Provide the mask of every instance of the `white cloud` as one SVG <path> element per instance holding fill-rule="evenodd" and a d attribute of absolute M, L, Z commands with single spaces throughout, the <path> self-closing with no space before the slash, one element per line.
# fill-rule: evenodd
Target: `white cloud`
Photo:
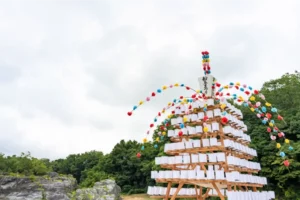
<path fill-rule="evenodd" d="M 300 7 L 298 1 L 285 2 L 279 1 L 253 1 L 249 2 L 221 1 L 69 1 L 62 2 L 54 1 L 1 1 L 0 6 L 0 121 L 1 128 L 0 141 L 0 152 L 11 154 L 18 154 L 23 151 L 31 151 L 34 156 L 56 158 L 65 156 L 71 153 L 78 153 L 95 149 L 108 153 L 116 143 L 123 139 L 132 139 L 141 140 L 158 111 L 175 98 L 189 93 L 180 89 L 174 89 L 165 92 L 141 107 L 130 119 L 126 114 L 139 100 L 143 100 L 159 87 L 177 82 L 185 83 L 193 87 L 198 87 L 197 78 L 202 75 L 200 51 L 209 50 L 211 54 L 212 72 L 220 82 L 241 81 L 259 89 L 263 82 L 280 76 L 284 73 L 299 69 L 298 62 L 300 41 L 298 37 L 300 24 L 298 11 Z"/>

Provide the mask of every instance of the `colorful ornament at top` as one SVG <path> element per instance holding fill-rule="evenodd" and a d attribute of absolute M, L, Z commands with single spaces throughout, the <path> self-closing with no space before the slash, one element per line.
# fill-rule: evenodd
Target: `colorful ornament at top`
<path fill-rule="evenodd" d="M 209 62 L 210 61 L 209 56 L 209 52 L 205 51 L 203 51 L 202 54 L 202 63 L 205 76 L 206 74 L 210 74 L 211 73 L 210 69 L 211 70 Z"/>

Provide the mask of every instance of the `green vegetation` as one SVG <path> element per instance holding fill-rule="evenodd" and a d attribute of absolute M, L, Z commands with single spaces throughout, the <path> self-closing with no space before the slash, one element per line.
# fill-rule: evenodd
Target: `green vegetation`
<path fill-rule="evenodd" d="M 108 178 L 115 179 L 118 185 L 122 187 L 122 193 L 131 194 L 145 193 L 147 185 L 155 185 L 155 181 L 150 178 L 150 171 L 159 169 L 159 166 L 155 166 L 154 157 L 164 155 L 163 149 L 166 142 L 169 142 L 167 137 L 164 137 L 157 147 L 159 148 L 154 148 L 152 143 L 145 144 L 145 149 L 141 151 L 142 144 L 135 141 L 120 141 L 114 148 L 110 154 L 105 155 L 101 152 L 93 151 L 80 154 L 76 154 L 70 155 L 66 158 L 52 161 L 45 159 L 38 159 L 31 157 L 30 153 L 26 154 L 23 153 L 19 156 L 5 156 L 0 153 L 0 174 L 18 176 L 30 176 L 33 182 L 36 180 L 35 176 L 42 176 L 54 171 L 60 174 L 65 175 L 71 174 L 77 181 L 80 187 L 91 187 L 96 182 Z M 248 108 L 240 107 L 244 114 L 244 120 L 248 127 L 248 133 L 251 137 L 252 141 L 252 147 L 257 149 L 258 155 L 256 161 L 260 162 L 262 166 L 261 176 L 267 176 L 269 183 L 265 190 L 274 190 L 279 199 L 295 200 L 300 198 L 300 143 L 298 140 L 300 137 L 300 73 L 293 74 L 285 74 L 281 78 L 269 81 L 264 84 L 261 91 L 269 102 L 278 109 L 284 118 L 287 124 L 281 123 L 277 124 L 290 140 L 294 150 L 289 151 L 287 146 L 283 146 L 291 164 L 287 169 L 282 163 L 284 159 L 280 157 L 274 141 L 270 140 L 269 135 L 266 131 L 266 127 Z M 137 151 L 142 153 L 141 159 L 136 157 Z M 157 130 L 152 138 L 160 137 Z"/>

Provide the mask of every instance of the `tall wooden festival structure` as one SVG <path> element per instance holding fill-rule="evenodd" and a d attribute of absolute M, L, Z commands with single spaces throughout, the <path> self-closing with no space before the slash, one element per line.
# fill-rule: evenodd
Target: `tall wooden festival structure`
<path fill-rule="evenodd" d="M 210 73 L 209 56 L 208 52 L 202 52 L 203 56 L 203 62 L 204 76 L 199 78 L 200 89 L 190 98 L 181 98 L 173 103 L 174 109 L 166 121 L 169 127 L 163 135 L 168 136 L 171 142 L 165 144 L 164 148 L 165 156 L 155 157 L 155 163 L 165 170 L 151 171 L 151 178 L 155 179 L 157 183 L 165 183 L 166 187 L 158 186 L 148 186 L 148 193 L 152 198 L 167 199 L 174 200 L 180 198 L 188 198 L 200 200 L 205 200 L 212 196 L 217 197 L 222 200 L 266 200 L 275 199 L 275 195 L 273 191 L 262 191 L 263 186 L 267 184 L 267 179 L 257 175 L 261 168 L 260 164 L 251 160 L 258 155 L 256 150 L 250 147 L 251 140 L 250 136 L 246 134 L 247 128 L 243 121 L 243 116 L 242 112 L 223 97 L 222 89 L 216 90 L 219 86 L 214 78 Z M 236 100 L 243 99 L 234 94 L 232 95 L 227 95 Z M 239 91 L 245 91 L 246 95 L 252 95 L 245 89 L 240 89 L 245 87 L 240 87 Z M 181 87 L 190 88 L 182 84 Z M 245 101 L 249 105 L 253 105 L 246 101 Z M 128 112 L 129 116 L 133 112 Z M 151 123 L 150 127 L 155 126 Z M 139 152 L 138 157 L 142 155 Z M 161 89 L 156 92 L 160 93 Z M 137 109 L 136 105 L 133 110 Z M 167 111 L 164 107 L 163 111 Z M 271 135 L 271 139 L 275 136 Z"/>

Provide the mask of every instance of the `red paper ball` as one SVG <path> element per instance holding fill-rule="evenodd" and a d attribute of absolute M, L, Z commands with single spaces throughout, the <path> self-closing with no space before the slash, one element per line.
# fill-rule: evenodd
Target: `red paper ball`
<path fill-rule="evenodd" d="M 230 93 L 225 94 L 228 96 L 230 96 Z"/>
<path fill-rule="evenodd" d="M 175 114 L 175 111 L 172 111 L 172 114 Z"/>
<path fill-rule="evenodd" d="M 272 118 L 272 115 L 269 113 L 267 113 L 266 116 L 269 120 L 270 119 Z"/>
<path fill-rule="evenodd" d="M 267 132 L 271 133 L 269 132 L 271 132 L 271 128 L 269 127 L 267 127 Z"/>
<path fill-rule="evenodd" d="M 254 94 L 257 94 L 255 95 L 259 94 L 259 91 L 258 90 L 254 90 Z"/>
<path fill-rule="evenodd" d="M 229 120 L 225 117 L 221 117 L 223 118 L 221 119 L 223 124 L 226 124 L 228 121 Z"/>
<path fill-rule="evenodd" d="M 192 109 L 192 105 L 189 105 L 188 109 Z"/>
<path fill-rule="evenodd" d="M 152 96 L 154 97 L 156 95 L 153 91 L 151 95 Z"/>
<path fill-rule="evenodd" d="M 219 94 L 219 92 L 216 92 L 216 96 L 220 95 Z"/>
<path fill-rule="evenodd" d="M 279 134 L 278 132 L 278 137 L 283 137 L 284 135 L 281 131 Z"/>
<path fill-rule="evenodd" d="M 180 96 L 180 99 L 183 99 L 183 96 Z"/>
<path fill-rule="evenodd" d="M 206 121 L 208 120 L 208 116 L 204 116 L 203 120 Z"/>
<path fill-rule="evenodd" d="M 127 113 L 129 117 L 130 116 L 132 115 L 132 112 L 129 112 Z"/>
<path fill-rule="evenodd" d="M 161 126 L 160 129 L 163 130 L 164 130 L 164 126 Z"/>
<path fill-rule="evenodd" d="M 137 153 L 136 156 L 138 158 L 142 157 L 141 156 L 141 153 Z"/>
<path fill-rule="evenodd" d="M 183 132 L 181 131 L 180 132 L 179 130 L 178 135 L 180 138 L 183 134 Z"/>
<path fill-rule="evenodd" d="M 245 91 L 245 94 L 249 95 L 251 93 L 249 91 Z"/>
<path fill-rule="evenodd" d="M 216 86 L 219 87 L 222 85 L 220 83 L 216 83 Z"/>
<path fill-rule="evenodd" d="M 283 117 L 279 115 L 277 116 L 278 120 L 283 120 Z"/>
<path fill-rule="evenodd" d="M 161 113 L 159 111 L 158 116 L 161 116 Z"/>
<path fill-rule="evenodd" d="M 239 89 L 239 86 L 235 86 L 236 89 Z"/>
<path fill-rule="evenodd" d="M 196 98 L 196 94 L 194 94 L 193 93 L 192 98 Z"/>
<path fill-rule="evenodd" d="M 286 160 L 283 162 L 286 167 L 288 167 L 290 164 L 288 160 Z"/>
<path fill-rule="evenodd" d="M 186 89 L 189 90 L 190 90 L 190 87 L 186 86 Z"/>
<path fill-rule="evenodd" d="M 154 127 L 154 124 L 150 124 L 150 128 Z"/>

